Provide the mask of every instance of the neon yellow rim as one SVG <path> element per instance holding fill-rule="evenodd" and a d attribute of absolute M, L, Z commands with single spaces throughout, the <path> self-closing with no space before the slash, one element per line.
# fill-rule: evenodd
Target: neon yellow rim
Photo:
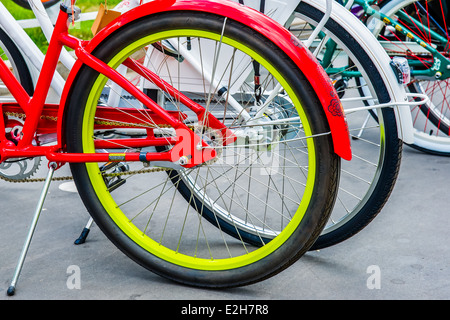
<path fill-rule="evenodd" d="M 106 211 L 118 227 L 133 241 L 147 251 L 164 260 L 177 265 L 189 268 L 203 270 L 224 270 L 242 267 L 256 262 L 266 257 L 276 250 L 290 237 L 302 220 L 307 209 L 312 195 L 316 170 L 315 151 L 313 139 L 307 139 L 309 168 L 306 186 L 301 203 L 291 221 L 279 235 L 264 246 L 253 251 L 240 256 L 222 259 L 207 259 L 189 256 L 165 247 L 149 237 L 133 224 L 117 205 L 110 193 L 107 189 L 97 163 L 86 163 L 86 168 L 95 193 Z M 226 43 L 248 54 L 264 66 L 283 86 L 295 105 L 302 122 L 303 128 L 306 136 L 310 136 L 312 132 L 302 107 L 292 89 L 273 66 L 251 49 L 240 43 L 226 37 L 221 38 L 220 34 L 196 30 L 183 29 L 166 31 L 150 35 L 135 42 L 125 48 L 107 64 L 115 69 L 129 55 L 148 44 L 165 39 L 170 38 L 196 35 L 196 37 L 202 37 Z M 84 152 L 89 153 L 95 152 L 93 137 L 94 118 L 98 99 L 107 80 L 106 76 L 100 75 L 95 82 L 88 97 L 82 128 L 83 135 L 82 142 Z"/>

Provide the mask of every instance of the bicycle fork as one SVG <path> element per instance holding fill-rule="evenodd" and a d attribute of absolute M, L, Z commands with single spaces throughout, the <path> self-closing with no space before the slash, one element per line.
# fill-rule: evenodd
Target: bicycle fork
<path fill-rule="evenodd" d="M 11 283 L 7 291 L 7 295 L 10 296 L 14 295 L 18 278 L 22 269 L 24 261 L 30 245 L 37 223 L 50 185 L 54 172 L 58 165 L 52 161 L 49 165 L 49 170 L 37 205 L 35 211 L 31 225 L 29 229 L 28 234 L 22 249 Z"/>

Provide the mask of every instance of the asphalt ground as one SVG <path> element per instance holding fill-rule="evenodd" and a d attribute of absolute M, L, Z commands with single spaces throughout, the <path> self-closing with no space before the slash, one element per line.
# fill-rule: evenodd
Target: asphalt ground
<path fill-rule="evenodd" d="M 236 302 L 251 301 L 316 299 L 345 300 L 423 300 L 446 299 L 450 298 L 450 220 L 449 203 L 450 158 L 428 155 L 405 146 L 399 177 L 391 197 L 378 217 L 360 233 L 348 240 L 332 247 L 318 251 L 309 252 L 293 265 L 276 276 L 264 281 L 245 287 L 223 290 L 207 290 L 183 286 L 164 279 L 144 269 L 129 259 L 112 245 L 94 224 L 85 244 L 73 245 L 89 218 L 77 193 L 63 191 L 62 182 L 52 182 L 38 225 L 13 297 L 6 295 L 40 193 L 41 183 L 8 183 L 0 180 L 0 200 L 2 204 L 0 231 L 0 300 L 188 300 L 203 300 Z M 68 168 L 62 168 L 61 176 L 68 172 Z M 41 170 L 40 175 L 44 177 L 45 171 Z"/>

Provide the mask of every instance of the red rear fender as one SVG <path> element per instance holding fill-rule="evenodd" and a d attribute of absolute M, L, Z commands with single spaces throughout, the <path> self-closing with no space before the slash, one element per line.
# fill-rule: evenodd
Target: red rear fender
<path fill-rule="evenodd" d="M 317 94 L 328 121 L 332 136 L 335 153 L 349 161 L 352 156 L 348 128 L 341 104 L 336 92 L 324 70 L 317 62 L 315 58 L 303 44 L 287 30 L 271 19 L 252 9 L 230 1 L 218 0 L 154 0 L 125 13 L 99 32 L 85 48 L 89 53 L 109 35 L 119 28 L 136 19 L 149 15 L 165 11 L 188 10 L 207 12 L 224 16 L 242 23 L 254 29 L 269 39 L 283 50 L 296 64 L 305 75 Z M 70 88 L 81 65 L 79 60 L 73 68 L 67 80 L 60 106 L 64 106 Z M 63 107 L 58 118 L 63 119 Z M 60 123 L 59 129 L 62 130 L 62 123 Z"/>

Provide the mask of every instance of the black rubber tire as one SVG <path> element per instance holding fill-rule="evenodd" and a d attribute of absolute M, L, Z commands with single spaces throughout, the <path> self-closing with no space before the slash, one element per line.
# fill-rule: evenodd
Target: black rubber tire
<path fill-rule="evenodd" d="M 390 108 L 385 108 L 380 112 L 384 126 L 384 138 L 385 148 L 379 160 L 380 172 L 376 177 L 375 184 L 364 198 L 365 202 L 358 207 L 357 212 L 352 212 L 352 217 L 344 222 L 338 227 L 330 231 L 325 228 L 310 250 L 317 250 L 332 246 L 350 238 L 366 227 L 380 212 L 389 198 L 396 182 L 401 162 L 402 142 L 398 137 L 397 125 L 394 111 Z M 359 43 L 343 28 L 337 24 L 334 20 L 330 19 L 325 27 L 336 36 L 353 53 L 368 75 L 381 103 L 390 101 L 390 96 L 380 74 L 368 55 L 364 51 Z M 260 245 L 262 240 L 266 243 L 270 241 L 270 237 L 261 239 L 261 236 L 237 228 L 233 222 L 219 218 L 207 207 L 203 205 L 201 200 L 197 199 L 176 172 L 170 172 L 174 184 L 178 185 L 178 189 L 185 199 L 194 198 L 198 207 L 202 210 L 203 216 L 212 223 L 218 225 L 229 234 L 237 238 L 241 238 L 253 245 Z M 306 3 L 302 1 L 296 10 L 317 22 L 322 18 L 323 13 Z"/>
<path fill-rule="evenodd" d="M 398 137 L 397 125 L 394 111 L 390 108 L 383 108 L 381 112 L 383 119 L 385 134 L 385 150 L 380 161 L 379 165 L 381 169 L 374 187 L 369 195 L 366 196 L 365 202 L 353 216 L 341 226 L 334 230 L 329 232 L 325 229 L 310 250 L 317 250 L 332 246 L 350 238 L 366 227 L 379 213 L 390 196 L 395 184 L 399 171 L 401 161 L 402 147 L 402 142 Z M 378 100 L 382 103 L 390 101 L 389 93 L 377 69 L 366 52 L 362 49 L 360 45 L 351 35 L 334 20 L 331 17 L 326 24 L 326 29 L 333 34 L 354 54 L 355 58 L 363 67 L 371 82 L 378 96 Z M 320 21 L 324 14 L 307 3 L 301 2 L 295 11 L 315 20 Z"/>
<path fill-rule="evenodd" d="M 2 44 L 0 47 L 4 47 L 8 52 L 8 58 L 11 62 L 13 66 L 14 72 L 19 81 L 29 95 L 32 96 L 34 91 L 34 87 L 31 75 L 25 60 L 22 54 L 14 42 L 3 29 L 0 28 L 0 41 Z"/>

